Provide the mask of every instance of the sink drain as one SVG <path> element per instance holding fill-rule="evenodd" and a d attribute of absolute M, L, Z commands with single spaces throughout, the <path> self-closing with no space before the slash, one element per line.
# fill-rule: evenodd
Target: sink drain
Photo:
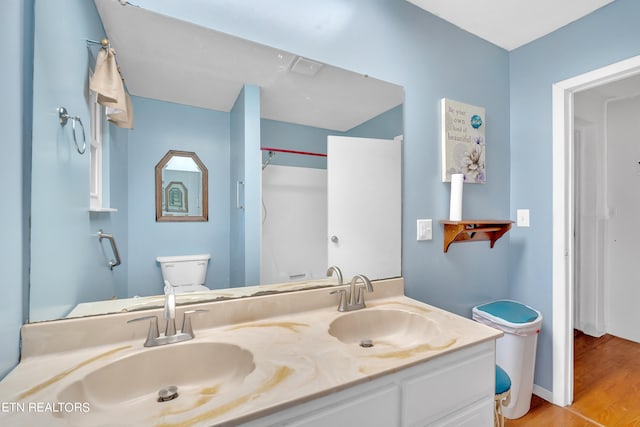
<path fill-rule="evenodd" d="M 364 348 L 370 348 L 374 346 L 374 345 L 371 339 L 362 339 L 359 345 Z"/>
<path fill-rule="evenodd" d="M 178 396 L 178 388 L 175 386 L 170 386 L 165 389 L 161 389 L 158 393 L 158 397 L 157 401 L 160 402 L 164 402 L 172 400 L 177 398 Z"/>

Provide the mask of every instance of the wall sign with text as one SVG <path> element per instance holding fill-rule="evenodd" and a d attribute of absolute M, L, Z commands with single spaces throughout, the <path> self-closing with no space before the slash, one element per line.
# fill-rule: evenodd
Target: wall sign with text
<path fill-rule="evenodd" d="M 442 98 L 441 103 L 442 177 L 442 182 L 451 182 L 451 174 L 464 174 L 464 183 L 486 183 L 485 156 L 485 108 Z"/>

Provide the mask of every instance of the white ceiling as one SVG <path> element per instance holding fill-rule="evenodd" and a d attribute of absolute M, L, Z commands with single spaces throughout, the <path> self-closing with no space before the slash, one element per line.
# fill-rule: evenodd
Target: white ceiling
<path fill-rule="evenodd" d="M 640 95 L 640 73 L 626 78 L 597 86 L 578 93 L 578 95 L 591 97 L 603 102 L 604 101 Z"/>
<path fill-rule="evenodd" d="M 299 57 L 294 54 L 258 44 L 140 8 L 121 4 L 119 0 L 95 0 L 105 31 L 117 53 L 117 60 L 130 93 L 138 96 L 223 111 L 230 111 L 244 83 L 254 84 L 261 87 L 261 116 L 265 118 L 342 131 L 346 131 L 403 102 L 403 91 L 399 86 L 327 65 L 322 66 L 314 77 L 292 72 L 293 65 Z M 615 0 L 539 0 L 535 2 L 512 0 L 407 0 L 465 30 L 506 49 L 511 50 L 547 34 Z"/>
<path fill-rule="evenodd" d="M 614 1 L 615 0 L 539 0 L 533 1 L 509 0 L 407 0 L 419 7 L 471 33 L 507 50 L 512 50 L 550 33 Z"/>
<path fill-rule="evenodd" d="M 261 117 L 269 119 L 340 131 L 346 131 L 401 104 L 404 96 L 402 87 L 370 77 L 316 62 L 315 76 L 306 75 L 310 65 L 297 67 L 298 55 L 262 45 L 140 8 L 122 4 L 116 0 L 95 0 L 98 11 L 129 91 L 132 95 L 227 112 L 231 110 L 244 84 L 252 84 L 261 87 Z"/>

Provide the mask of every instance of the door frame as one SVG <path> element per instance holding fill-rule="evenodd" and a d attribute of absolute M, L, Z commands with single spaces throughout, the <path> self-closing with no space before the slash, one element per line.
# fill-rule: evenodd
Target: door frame
<path fill-rule="evenodd" d="M 552 235 L 552 279 L 553 385 L 552 400 L 554 404 L 561 406 L 571 405 L 573 399 L 573 348 L 574 282 L 575 250 L 573 238 L 574 222 L 574 136 L 574 114 L 573 93 L 625 78 L 640 73 L 640 55 L 624 60 L 559 82 L 552 84 L 552 207 L 553 216 Z"/>

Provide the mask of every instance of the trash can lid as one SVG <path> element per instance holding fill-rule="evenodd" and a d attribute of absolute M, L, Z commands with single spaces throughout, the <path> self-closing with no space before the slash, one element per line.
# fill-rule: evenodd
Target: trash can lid
<path fill-rule="evenodd" d="M 478 310 L 483 311 L 495 317 L 503 319 L 511 323 L 519 324 L 524 323 L 529 323 L 534 321 L 538 318 L 539 313 L 532 309 L 518 302 L 506 300 L 499 300 L 476 307 Z"/>

